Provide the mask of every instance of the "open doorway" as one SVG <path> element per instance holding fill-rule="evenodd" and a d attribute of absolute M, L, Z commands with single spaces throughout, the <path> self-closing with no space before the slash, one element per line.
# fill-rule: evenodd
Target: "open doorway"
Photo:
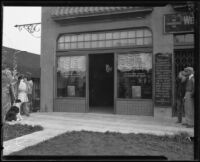
<path fill-rule="evenodd" d="M 114 113 L 114 54 L 110 54 L 105 53 L 107 54 L 93 54 L 89 55 L 89 108 L 90 112 L 110 113 Z"/>

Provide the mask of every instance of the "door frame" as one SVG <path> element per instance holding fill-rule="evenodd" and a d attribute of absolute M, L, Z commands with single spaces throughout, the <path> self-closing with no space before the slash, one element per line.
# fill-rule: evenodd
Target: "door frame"
<path fill-rule="evenodd" d="M 90 68 L 89 70 L 90 66 L 89 63 L 90 61 L 89 62 L 90 57 L 88 56 L 95 55 L 102 55 L 104 54 L 113 55 L 113 69 L 114 67 L 113 71 L 114 69 L 113 74 L 113 94 L 114 92 L 113 97 L 113 114 L 117 113 L 116 112 L 116 87 L 117 89 L 116 81 L 117 77 L 116 79 L 116 54 L 115 52 L 103 52 L 101 53 L 91 53 L 87 54 L 87 68 L 86 72 L 87 71 L 86 75 L 87 79 L 85 80 L 87 80 L 86 87 L 86 112 L 90 112 L 89 99 L 90 101 L 89 97 L 90 93 L 89 88 L 89 80 Z"/>

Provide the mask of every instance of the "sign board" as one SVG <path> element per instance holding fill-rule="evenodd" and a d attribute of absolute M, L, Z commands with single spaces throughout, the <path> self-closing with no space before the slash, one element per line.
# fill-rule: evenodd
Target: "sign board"
<path fill-rule="evenodd" d="M 172 105 L 172 54 L 168 54 L 157 53 L 155 56 L 155 105 L 158 106 L 162 106 L 167 107 Z"/>
<path fill-rule="evenodd" d="M 132 98 L 141 98 L 141 86 L 132 86 Z"/>
<path fill-rule="evenodd" d="M 189 32 L 193 32 L 194 30 L 194 16 L 193 14 L 188 12 L 189 13 L 184 13 L 170 14 L 164 15 L 164 33 L 176 33 Z"/>

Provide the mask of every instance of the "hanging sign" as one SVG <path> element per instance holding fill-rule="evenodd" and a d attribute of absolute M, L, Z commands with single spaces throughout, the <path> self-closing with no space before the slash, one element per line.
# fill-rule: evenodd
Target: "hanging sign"
<path fill-rule="evenodd" d="M 193 32 L 194 30 L 194 15 L 191 13 L 179 13 L 175 14 L 170 14 L 164 15 L 164 33 L 174 33 L 189 32 Z"/>

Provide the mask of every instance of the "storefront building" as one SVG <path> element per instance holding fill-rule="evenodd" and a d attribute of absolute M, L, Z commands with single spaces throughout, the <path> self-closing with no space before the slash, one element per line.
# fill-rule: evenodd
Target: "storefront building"
<path fill-rule="evenodd" d="M 181 11 L 171 5 L 159 7 L 42 7 L 42 28 L 41 51 L 41 111 L 48 112 L 102 112 L 120 114 L 148 115 L 153 116 L 155 108 L 162 107 L 171 110 L 174 104 L 175 90 L 175 76 L 178 71 L 188 65 L 186 62 L 191 63 L 193 60 L 186 61 L 181 64 L 182 55 L 185 55 L 186 59 L 192 59 L 193 48 L 193 31 L 188 31 L 188 29 L 182 33 L 174 34 L 173 29 L 170 28 L 170 19 L 168 15 L 174 14 Z M 164 21 L 169 23 L 164 27 Z"/>

